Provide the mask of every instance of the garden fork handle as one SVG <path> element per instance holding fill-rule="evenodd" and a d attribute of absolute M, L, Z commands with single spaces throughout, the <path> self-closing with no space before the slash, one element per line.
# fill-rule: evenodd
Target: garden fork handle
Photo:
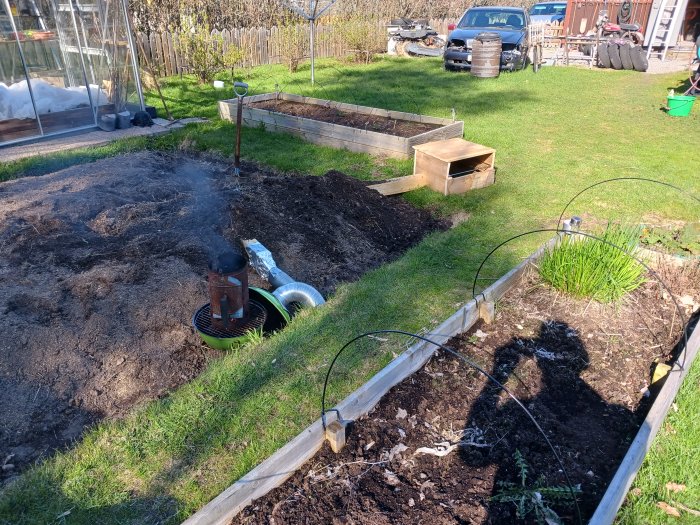
<path fill-rule="evenodd" d="M 237 106 L 236 135 L 234 165 L 234 176 L 240 176 L 240 158 L 241 136 L 243 102 L 243 98 L 248 94 L 248 84 L 241 82 L 234 82 L 234 92 L 238 98 Z"/>

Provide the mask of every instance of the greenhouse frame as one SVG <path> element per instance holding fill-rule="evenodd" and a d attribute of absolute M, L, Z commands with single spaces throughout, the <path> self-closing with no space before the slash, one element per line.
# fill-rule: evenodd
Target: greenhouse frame
<path fill-rule="evenodd" d="M 124 117 L 144 108 L 138 69 L 138 59 L 130 27 L 126 0 L 0 0 L 0 146 L 71 132 L 97 128 L 112 129 L 120 114 Z"/>

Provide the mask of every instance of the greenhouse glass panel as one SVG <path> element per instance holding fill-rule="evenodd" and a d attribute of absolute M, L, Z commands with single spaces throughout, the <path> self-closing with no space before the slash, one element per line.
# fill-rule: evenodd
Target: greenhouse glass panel
<path fill-rule="evenodd" d="M 0 124 L 0 145 L 75 130 L 95 128 L 105 114 L 129 111 L 132 115 L 142 107 L 142 99 L 137 84 L 137 58 L 132 48 L 125 4 L 122 0 L 0 0 Z"/>

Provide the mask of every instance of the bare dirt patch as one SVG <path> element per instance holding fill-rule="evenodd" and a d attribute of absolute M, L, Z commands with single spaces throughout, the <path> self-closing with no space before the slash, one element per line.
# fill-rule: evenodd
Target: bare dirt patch
<path fill-rule="evenodd" d="M 459 360 L 441 350 L 421 370 L 392 389 L 369 415 L 356 422 L 344 449 L 336 456 L 327 445 L 284 485 L 248 506 L 231 524 L 273 523 L 278 524 L 488 524 L 535 523 L 533 512 L 525 521 L 517 520 L 514 504 L 491 501 L 503 482 L 521 483 L 513 455 L 518 449 L 529 465 L 528 487 L 540 480 L 540 486 L 561 486 L 567 483 L 553 454 L 522 410 L 505 394 Z M 564 298 L 530 275 L 499 304 L 496 321 L 491 325 L 481 324 L 447 343 L 507 385 L 531 412 L 554 444 L 574 485 L 581 485 L 580 505 L 584 522 L 590 517 L 647 411 L 657 387 L 650 387 L 651 369 L 654 360 L 667 361 L 673 357 L 681 332 L 672 301 L 655 282 L 646 283 L 617 308 Z M 678 271 L 663 269 L 664 279 L 679 296 L 693 297 L 684 313 L 688 314 L 700 304 L 700 267 Z M 565 523 L 578 523 L 573 508 L 553 506 Z M 424 447 L 446 453 L 441 456 L 418 451 Z"/>
<path fill-rule="evenodd" d="M 442 127 L 439 125 L 395 119 L 381 116 L 347 112 L 330 107 L 313 104 L 306 104 L 299 102 L 280 100 L 269 100 L 250 103 L 250 107 L 272 111 L 335 124 L 407 138 Z"/>
<path fill-rule="evenodd" d="M 202 345 L 190 326 L 191 315 L 207 301 L 205 276 L 210 256 L 244 238 L 257 238 L 273 251 L 282 269 L 329 295 L 339 283 L 354 280 L 366 271 L 399 256 L 431 231 L 448 227 L 399 199 L 386 198 L 339 172 L 320 177 L 286 176 L 244 164 L 244 176 L 234 180 L 227 162 L 177 154 L 142 152 L 82 165 L 42 177 L 22 179 L 0 185 L 0 311 L 3 315 L 0 336 L 0 457 L 15 468 L 4 468 L 2 475 L 10 478 L 29 463 L 78 438 L 86 427 L 99 419 L 122 417 L 135 405 L 161 396 L 198 375 L 218 353 Z M 251 282 L 262 284 L 252 273 Z"/>

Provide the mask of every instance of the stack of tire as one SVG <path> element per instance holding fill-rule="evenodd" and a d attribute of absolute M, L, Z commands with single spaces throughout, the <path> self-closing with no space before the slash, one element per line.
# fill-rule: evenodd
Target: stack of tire
<path fill-rule="evenodd" d="M 599 44 L 597 49 L 598 63 L 599 67 L 620 70 L 633 70 L 641 72 L 647 71 L 648 67 L 648 61 L 645 52 L 641 46 L 634 44 L 628 40 L 619 38 L 605 41 Z"/>

